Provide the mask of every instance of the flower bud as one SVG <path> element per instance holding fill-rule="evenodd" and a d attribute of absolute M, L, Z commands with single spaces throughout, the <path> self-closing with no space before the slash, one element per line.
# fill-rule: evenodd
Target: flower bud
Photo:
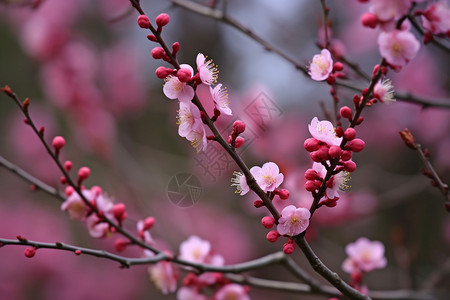
<path fill-rule="evenodd" d="M 342 153 L 342 149 L 338 146 L 334 145 L 329 148 L 328 153 L 331 158 L 336 158 L 340 157 Z"/>
<path fill-rule="evenodd" d="M 119 238 L 117 238 L 114 243 L 115 250 L 118 252 L 120 252 L 124 251 L 126 247 L 130 244 L 129 242 L 123 239 Z"/>
<path fill-rule="evenodd" d="M 280 236 L 280 234 L 275 230 L 270 231 L 266 236 L 266 238 L 269 242 L 273 243 L 277 241 L 277 240 Z"/>
<path fill-rule="evenodd" d="M 55 136 L 52 142 L 53 147 L 54 147 L 56 152 L 60 152 L 58 151 L 65 146 L 65 139 L 61 136 Z"/>
<path fill-rule="evenodd" d="M 137 18 L 137 22 L 139 26 L 140 27 L 146 29 L 150 28 L 150 23 L 149 18 L 145 15 L 141 15 Z"/>
<path fill-rule="evenodd" d="M 69 172 L 72 168 L 73 166 L 72 162 L 68 160 L 64 162 L 64 169 Z"/>
<path fill-rule="evenodd" d="M 114 204 L 113 210 L 113 214 L 117 221 L 122 222 L 126 217 L 127 216 L 126 209 L 125 205 L 123 203 L 119 203 L 115 205 Z"/>
<path fill-rule="evenodd" d="M 154 59 L 161 59 L 165 56 L 165 52 L 163 48 L 161 47 L 156 47 L 152 49 L 151 54 Z"/>
<path fill-rule="evenodd" d="M 34 257 L 36 252 L 36 248 L 34 247 L 28 247 L 30 248 L 26 248 L 24 251 L 24 255 L 29 258 L 30 258 Z"/>
<path fill-rule="evenodd" d="M 378 22 L 378 19 L 376 15 L 369 13 L 364 13 L 361 17 L 361 19 L 360 19 L 363 26 L 368 27 L 373 29 L 377 26 Z"/>
<path fill-rule="evenodd" d="M 348 119 L 352 117 L 352 110 L 347 106 L 343 106 L 340 110 L 340 114 L 343 118 L 347 118 Z"/>
<path fill-rule="evenodd" d="M 279 190 L 278 194 L 280 198 L 280 199 L 285 200 L 287 200 L 288 199 L 290 195 L 289 190 L 285 189 L 280 189 L 282 190 Z"/>
<path fill-rule="evenodd" d="M 177 71 L 177 76 L 180 81 L 186 83 L 190 81 L 192 76 L 191 71 L 188 69 L 182 68 Z"/>
<path fill-rule="evenodd" d="M 305 178 L 308 180 L 314 180 L 319 179 L 319 175 L 318 175 L 317 171 L 316 171 L 313 169 L 307 169 L 309 170 L 305 171 Z"/>
<path fill-rule="evenodd" d="M 347 161 L 351 159 L 352 157 L 352 152 L 348 150 L 343 150 L 342 154 L 341 155 L 341 160 L 343 161 Z"/>
<path fill-rule="evenodd" d="M 344 133 L 344 137 L 349 141 L 350 141 L 354 139 L 356 135 L 356 130 L 353 128 L 350 127 L 346 129 Z"/>
<path fill-rule="evenodd" d="M 288 255 L 292 254 L 294 250 L 294 246 L 293 244 L 288 242 L 283 245 L 283 252 Z"/>
<path fill-rule="evenodd" d="M 233 123 L 233 132 L 236 134 L 242 134 L 245 130 L 246 126 L 244 122 L 240 120 L 238 120 Z"/>
<path fill-rule="evenodd" d="M 259 208 L 264 206 L 265 205 L 263 201 L 261 200 L 257 200 L 253 202 L 255 203 L 253 204 L 255 208 Z"/>
<path fill-rule="evenodd" d="M 307 180 L 305 184 L 304 185 L 305 189 L 310 192 L 312 192 L 316 190 L 317 188 L 317 186 L 315 182 L 311 180 Z"/>
<path fill-rule="evenodd" d="M 353 152 L 359 152 L 363 150 L 365 146 L 365 142 L 363 140 L 359 139 L 353 139 L 348 145 Z"/>
<path fill-rule="evenodd" d="M 155 72 L 156 76 L 160 79 L 164 79 L 168 76 L 172 74 L 174 71 L 175 70 L 168 68 L 164 67 L 160 66 L 162 67 L 158 67 Z"/>
<path fill-rule="evenodd" d="M 304 145 L 305 149 L 309 152 L 312 152 L 318 150 L 320 145 L 320 141 L 314 138 L 309 138 L 305 140 Z"/>
<path fill-rule="evenodd" d="M 168 24 L 170 20 L 170 18 L 168 14 L 164 13 L 160 14 L 159 14 L 156 19 L 156 23 L 158 27 L 162 27 Z"/>
<path fill-rule="evenodd" d="M 336 62 L 333 66 L 333 70 L 336 71 L 342 71 L 344 67 L 344 65 L 340 62 Z"/>
<path fill-rule="evenodd" d="M 154 42 L 157 42 L 157 39 L 155 35 L 151 34 L 149 34 L 148 36 L 147 34 L 147 39 Z"/>
<path fill-rule="evenodd" d="M 239 148 L 244 144 L 245 140 L 244 138 L 239 136 L 239 137 L 236 138 L 235 143 L 235 148 Z"/>
<path fill-rule="evenodd" d="M 264 216 L 266 217 L 263 217 L 261 222 L 264 227 L 268 229 L 272 228 L 275 223 L 275 219 L 274 218 L 269 216 Z"/>
<path fill-rule="evenodd" d="M 147 230 L 151 229 L 154 225 L 155 221 L 156 220 L 152 217 L 148 217 L 144 220 L 144 224 L 143 229 L 144 231 Z"/>
<path fill-rule="evenodd" d="M 356 163 L 350 160 L 348 161 L 346 161 L 342 162 L 344 167 L 344 171 L 345 170 L 349 172 L 352 172 L 356 170 Z"/>
<path fill-rule="evenodd" d="M 89 168 L 87 167 L 83 167 L 79 169 L 78 174 L 78 181 L 81 182 L 85 180 L 90 176 L 90 172 L 91 172 Z"/>

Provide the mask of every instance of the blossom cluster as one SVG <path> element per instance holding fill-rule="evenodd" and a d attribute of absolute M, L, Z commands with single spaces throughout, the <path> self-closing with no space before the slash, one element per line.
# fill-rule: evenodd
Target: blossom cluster
<path fill-rule="evenodd" d="M 216 272 L 207 272 L 200 274 L 189 272 L 183 280 L 183 286 L 177 290 L 177 300 L 184 300 L 195 299 L 204 300 L 209 299 L 204 294 L 208 288 L 214 292 L 214 299 L 222 300 L 231 299 L 249 300 L 248 292 L 249 288 L 236 284 L 232 283 L 220 273 Z M 206 264 L 219 267 L 224 266 L 225 262 L 223 256 L 214 252 L 210 242 L 194 235 L 180 244 L 178 258 L 186 262 L 201 264 Z M 166 261 L 162 261 L 153 266 L 149 267 L 149 271 L 150 277 L 163 294 L 173 293 L 177 288 L 177 282 L 179 275 L 179 270 L 170 262 Z M 154 255 L 146 251 L 146 255 L 150 257 Z"/>

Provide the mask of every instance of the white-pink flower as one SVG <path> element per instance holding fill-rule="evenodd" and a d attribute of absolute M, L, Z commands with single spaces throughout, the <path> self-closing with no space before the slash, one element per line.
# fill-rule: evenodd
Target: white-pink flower
<path fill-rule="evenodd" d="M 398 19 L 402 16 L 407 14 L 411 6 L 411 0 L 372 0 L 370 10 L 373 14 L 377 16 L 378 20 L 383 21 L 381 22 L 386 22 Z"/>
<path fill-rule="evenodd" d="M 326 49 L 321 50 L 321 54 L 317 54 L 313 56 L 313 59 L 309 67 L 309 74 L 313 80 L 320 81 L 327 79 L 331 73 L 333 68 L 333 61 L 330 52 Z"/>
<path fill-rule="evenodd" d="M 192 87 L 186 83 L 179 80 L 177 76 L 170 75 L 165 79 L 165 83 L 163 89 L 164 94 L 170 99 L 177 99 L 182 102 L 189 101 L 193 99 L 195 93 Z M 179 65 L 182 69 L 186 69 L 190 71 L 193 76 L 193 68 L 186 64 Z"/>
<path fill-rule="evenodd" d="M 101 238 L 106 237 L 109 232 L 109 224 L 105 222 L 102 221 L 97 215 L 98 214 L 92 213 L 86 220 L 86 225 L 89 231 L 89 234 L 94 238 Z"/>
<path fill-rule="evenodd" d="M 190 141 L 192 146 L 196 149 L 197 152 L 204 151 L 206 150 L 207 146 L 207 140 L 206 131 L 204 126 L 202 122 L 195 122 L 190 132 L 186 135 L 186 139 Z"/>
<path fill-rule="evenodd" d="M 216 74 L 218 73 L 217 66 L 214 66 L 212 60 L 210 60 L 206 61 L 206 57 L 201 53 L 200 52 L 197 56 L 196 61 L 198 73 L 202 82 L 203 83 L 209 85 L 214 84 L 217 80 L 218 75 Z"/>
<path fill-rule="evenodd" d="M 281 213 L 281 216 L 278 221 L 277 230 L 281 235 L 286 235 L 293 236 L 297 235 L 306 230 L 309 225 L 309 219 L 311 215 L 309 210 L 305 208 L 301 207 L 302 208 L 297 208 L 293 205 L 289 205 L 284 208 Z"/>
<path fill-rule="evenodd" d="M 412 33 L 408 31 L 395 30 L 391 32 L 381 32 L 378 38 L 378 42 L 379 50 L 381 54 L 386 60 L 389 64 L 398 67 L 402 67 L 406 65 L 409 61 L 415 57 L 418 52 L 420 47 L 420 43 Z"/>
<path fill-rule="evenodd" d="M 446 2 L 441 1 L 439 2 L 435 2 L 429 5 L 421 18 L 423 27 L 427 30 L 434 34 L 450 34 L 450 9 Z"/>
<path fill-rule="evenodd" d="M 69 212 L 70 218 L 81 221 L 85 220 L 90 209 L 81 198 L 77 192 L 73 192 L 61 205 L 61 210 Z M 96 195 L 93 191 L 87 189 L 82 191 L 83 196 L 89 201 L 91 202 L 95 199 Z"/>
<path fill-rule="evenodd" d="M 195 124 L 199 122 L 201 123 L 201 115 L 199 110 L 197 106 L 196 106 L 191 102 L 179 102 L 178 121 L 177 123 L 179 126 L 178 132 L 181 137 L 186 137 L 193 129 Z"/>
<path fill-rule="evenodd" d="M 226 88 L 222 88 L 222 84 L 217 84 L 214 88 L 210 87 L 210 91 L 215 104 L 216 109 L 217 109 L 222 113 L 228 115 L 232 115 L 232 111 L 229 107 L 230 101 L 228 100 L 228 96 Z"/>
<path fill-rule="evenodd" d="M 319 121 L 317 117 L 314 117 L 310 124 L 308 126 L 309 131 L 312 136 L 313 137 L 318 140 L 328 144 L 331 145 L 335 145 L 339 146 L 342 140 L 342 138 L 337 137 L 335 131 L 335 129 L 333 125 L 330 121 L 325 120 L 323 121 Z"/>
<path fill-rule="evenodd" d="M 271 162 L 267 162 L 261 167 L 255 166 L 250 169 L 251 174 L 254 176 L 256 181 L 262 190 L 266 192 L 270 191 L 274 191 L 276 188 L 280 186 L 284 179 L 284 175 L 279 172 L 279 167 L 275 163 Z"/>
<path fill-rule="evenodd" d="M 178 290 L 177 295 L 177 300 L 206 300 L 209 299 L 205 296 L 199 293 L 198 292 L 195 288 L 183 287 L 182 287 Z"/>
<path fill-rule="evenodd" d="M 247 183 L 247 180 L 245 175 L 240 172 L 233 172 L 234 177 L 231 180 L 232 183 L 231 186 L 236 186 L 236 190 L 235 192 L 241 194 L 239 195 L 244 195 L 248 193 L 250 189 Z"/>
<path fill-rule="evenodd" d="M 344 191 L 348 188 L 347 183 L 350 180 L 349 173 L 345 171 L 342 171 L 337 174 L 332 176 L 327 183 L 327 188 L 325 191 L 325 196 L 329 199 L 333 200 L 334 199 L 338 200 L 340 196 L 339 195 L 338 191 Z M 314 170 L 318 173 L 320 177 L 325 178 L 327 171 L 325 167 L 320 163 L 314 162 L 312 168 Z"/>
<path fill-rule="evenodd" d="M 167 261 L 161 261 L 156 264 L 147 268 L 151 279 L 157 288 L 164 294 L 172 293 L 176 291 L 177 285 L 178 273 L 173 264 Z"/>
<path fill-rule="evenodd" d="M 373 91 L 374 97 L 378 99 L 383 103 L 389 104 L 396 101 L 394 97 L 394 88 L 390 79 L 385 79 L 383 82 L 379 81 L 374 87 Z"/>
<path fill-rule="evenodd" d="M 204 263 L 206 259 L 210 253 L 211 249 L 211 245 L 209 241 L 201 239 L 196 235 L 191 236 L 185 241 L 180 244 L 180 253 L 179 258 L 188 261 L 198 263 Z"/>
<path fill-rule="evenodd" d="M 224 286 L 217 291 L 215 295 L 214 299 L 219 300 L 250 300 L 250 298 L 247 293 L 246 289 L 242 286 L 238 284 L 232 283 L 231 283 Z"/>
<path fill-rule="evenodd" d="M 347 245 L 345 250 L 348 257 L 342 264 L 342 268 L 345 272 L 350 273 L 368 272 L 377 269 L 383 268 L 387 265 L 387 261 L 384 255 L 385 250 L 384 246 L 381 242 L 377 241 L 371 241 L 364 237 L 362 237 L 355 242 Z"/>

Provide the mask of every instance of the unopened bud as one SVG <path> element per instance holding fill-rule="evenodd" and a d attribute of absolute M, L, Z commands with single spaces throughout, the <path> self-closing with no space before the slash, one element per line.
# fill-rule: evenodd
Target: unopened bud
<path fill-rule="evenodd" d="M 140 27 L 146 29 L 150 28 L 150 23 L 149 18 L 145 15 L 141 15 L 137 18 L 137 22 L 139 26 Z"/>
<path fill-rule="evenodd" d="M 160 14 L 159 14 L 156 19 L 156 23 L 158 27 L 162 27 L 168 24 L 170 20 L 170 18 L 168 14 L 164 13 Z"/>

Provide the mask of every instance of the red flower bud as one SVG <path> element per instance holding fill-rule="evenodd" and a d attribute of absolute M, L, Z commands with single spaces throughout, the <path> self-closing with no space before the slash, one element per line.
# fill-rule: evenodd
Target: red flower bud
<path fill-rule="evenodd" d="M 161 47 L 156 47 L 152 49 L 151 54 L 154 59 L 161 59 L 165 56 L 165 52 L 163 48 Z"/>
<path fill-rule="evenodd" d="M 150 28 L 150 23 L 149 18 L 145 15 L 141 15 L 137 18 L 137 22 L 139 26 L 140 27 L 146 29 Z"/>
<path fill-rule="evenodd" d="M 283 252 L 288 255 L 293 253 L 294 249 L 294 245 L 293 244 L 288 242 L 283 245 Z"/>
<path fill-rule="evenodd" d="M 177 71 L 177 76 L 180 81 L 186 83 L 190 81 L 192 76 L 191 71 L 188 69 L 182 68 Z"/>
<path fill-rule="evenodd" d="M 159 14 L 156 19 L 156 23 L 158 27 L 162 27 L 168 24 L 170 20 L 170 18 L 168 14 L 164 13 L 160 14 Z"/>
<path fill-rule="evenodd" d="M 53 139 L 52 144 L 54 148 L 55 148 L 56 152 L 60 152 L 58 151 L 65 146 L 65 140 L 64 138 L 60 136 L 57 136 Z"/>
<path fill-rule="evenodd" d="M 340 110 L 340 114 L 343 118 L 347 118 L 348 119 L 352 117 L 352 110 L 347 106 L 343 106 Z M 358 98 L 359 100 L 359 97 Z"/>
<path fill-rule="evenodd" d="M 144 224 L 143 229 L 144 231 L 147 230 L 151 229 L 154 225 L 155 221 L 156 220 L 152 217 L 148 217 L 144 220 Z"/>
<path fill-rule="evenodd" d="M 331 158 L 336 158 L 340 157 L 342 153 L 342 149 L 338 146 L 334 145 L 329 148 L 328 153 Z"/>
<path fill-rule="evenodd" d="M 352 172 L 356 170 L 356 163 L 355 163 L 352 161 L 345 161 L 343 162 L 344 170 L 345 170 L 349 172 Z"/>
<path fill-rule="evenodd" d="M 379 21 L 376 15 L 369 13 L 364 13 L 361 17 L 361 19 L 360 19 L 363 26 L 368 27 L 374 29 L 377 25 Z"/>
<path fill-rule="evenodd" d="M 127 216 L 126 209 L 125 205 L 123 203 L 119 203 L 115 205 L 114 204 L 113 210 L 113 214 L 116 219 L 120 222 L 124 220 L 126 217 Z"/>
<path fill-rule="evenodd" d="M 115 250 L 118 252 L 120 252 L 124 251 L 126 247 L 131 243 L 123 239 L 119 238 L 117 238 L 114 243 Z"/>
<path fill-rule="evenodd" d="M 253 207 L 259 208 L 264 206 L 265 205 L 263 201 L 261 200 L 256 200 L 253 205 L 255 206 Z"/>
<path fill-rule="evenodd" d="M 28 247 L 30 248 L 26 248 L 24 251 L 24 255 L 29 258 L 30 258 L 34 257 L 36 252 L 36 248 L 32 247 Z"/>
<path fill-rule="evenodd" d="M 277 241 L 277 240 L 280 236 L 280 235 L 277 231 L 273 230 L 274 231 L 270 231 L 266 236 L 266 238 L 268 241 L 273 243 Z"/>
<path fill-rule="evenodd" d="M 274 218 L 269 216 L 264 216 L 266 217 L 263 217 L 261 222 L 264 227 L 268 229 L 272 228 L 275 223 L 275 219 Z"/>
<path fill-rule="evenodd" d="M 353 140 L 354 139 L 356 135 L 356 131 L 355 129 L 350 127 L 351 128 L 347 128 L 344 133 L 344 137 L 349 141 Z"/>
<path fill-rule="evenodd" d="M 345 150 L 342 152 L 341 159 L 343 161 L 347 161 L 351 159 L 352 157 L 352 152 L 347 150 Z"/>
<path fill-rule="evenodd" d="M 239 136 L 239 137 L 236 138 L 235 143 L 235 148 L 239 148 L 244 144 L 245 140 L 245 139 Z"/>
<path fill-rule="evenodd" d="M 308 169 L 305 173 L 305 178 L 308 180 L 314 180 L 319 179 L 319 175 L 318 175 L 317 171 L 316 171 L 313 169 Z"/>
<path fill-rule="evenodd" d="M 168 76 L 172 74 L 174 71 L 175 70 L 168 68 L 164 67 L 160 66 L 162 67 L 158 67 L 155 72 L 156 76 L 160 79 L 164 79 Z"/>
<path fill-rule="evenodd" d="M 305 149 L 309 152 L 312 152 L 318 150 L 320 145 L 320 141 L 314 138 L 309 138 L 305 140 L 304 145 Z"/>
<path fill-rule="evenodd" d="M 359 152 L 363 150 L 365 146 L 365 142 L 363 140 L 359 139 L 353 139 L 348 145 L 353 152 Z"/>
<path fill-rule="evenodd" d="M 280 199 L 285 200 L 287 200 L 289 198 L 290 194 L 288 190 L 286 189 L 282 189 L 280 190 L 279 190 L 278 194 L 280 198 Z"/>
<path fill-rule="evenodd" d="M 90 176 L 90 172 L 91 172 L 89 168 L 87 167 L 83 167 L 79 169 L 78 174 L 78 180 L 80 183 L 85 180 Z"/>
<path fill-rule="evenodd" d="M 246 127 L 245 123 L 243 121 L 239 120 L 238 120 L 233 123 L 233 132 L 236 134 L 240 134 L 244 132 Z"/>

